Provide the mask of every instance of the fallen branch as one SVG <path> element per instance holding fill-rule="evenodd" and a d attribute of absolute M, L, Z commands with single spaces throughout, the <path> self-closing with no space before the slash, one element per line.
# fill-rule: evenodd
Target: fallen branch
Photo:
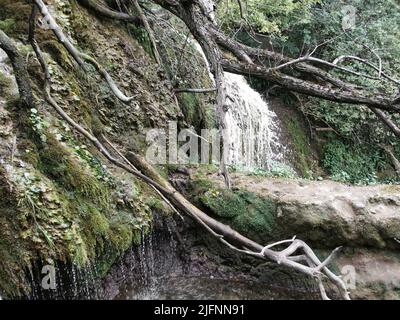
<path fill-rule="evenodd" d="M 237 74 L 249 74 L 276 83 L 285 88 L 292 91 L 336 102 L 347 103 L 354 105 L 369 105 L 384 110 L 400 112 L 400 105 L 393 105 L 393 98 L 379 94 L 373 94 L 357 90 L 353 87 L 341 88 L 337 89 L 333 88 L 327 88 L 319 84 L 279 72 L 272 72 L 271 69 L 263 66 L 246 64 L 225 59 L 221 62 L 225 71 Z"/>
<path fill-rule="evenodd" d="M 80 56 L 85 60 L 92 64 L 98 72 L 104 79 L 107 83 L 111 90 L 118 99 L 125 103 L 129 103 L 131 101 L 135 98 L 135 96 L 129 97 L 122 93 L 121 91 L 115 83 L 112 78 L 108 73 L 95 59 L 88 55 L 80 52 Z"/>
<path fill-rule="evenodd" d="M 108 140 L 106 136 L 102 135 L 102 138 L 125 162 L 127 164 L 134 170 L 138 172 L 138 170 L 122 153 Z M 159 195 L 164 201 L 182 220 L 183 218 L 180 213 L 171 203 L 159 190 L 152 185 L 150 185 L 155 192 L 159 194 Z"/>

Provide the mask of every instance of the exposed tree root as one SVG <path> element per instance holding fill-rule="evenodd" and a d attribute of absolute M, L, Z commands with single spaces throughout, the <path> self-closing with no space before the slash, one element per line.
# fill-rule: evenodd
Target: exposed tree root
<path fill-rule="evenodd" d="M 13 67 L 20 95 L 20 101 L 23 107 L 27 108 L 35 103 L 34 102 L 30 82 L 25 59 L 20 53 L 9 37 L 0 29 L 0 48 L 5 51 L 9 58 Z"/>
<path fill-rule="evenodd" d="M 78 1 L 81 5 L 94 12 L 104 17 L 116 20 L 124 21 L 126 22 L 133 23 L 136 25 L 143 25 L 143 21 L 140 17 L 134 16 L 124 13 L 115 11 L 108 8 L 97 1 L 93 0 L 78 0 Z"/>
<path fill-rule="evenodd" d="M 95 67 L 98 72 L 104 79 L 107 83 L 111 90 L 117 98 L 121 101 L 125 103 L 129 103 L 131 101 L 135 98 L 134 96 L 130 97 L 128 97 L 124 94 L 121 91 L 115 83 L 112 78 L 108 73 L 95 59 L 88 55 L 80 52 L 81 53 L 79 53 L 82 58 L 90 63 Z"/>
<path fill-rule="evenodd" d="M 207 88 L 203 89 L 193 88 L 180 88 L 178 89 L 174 89 L 174 92 L 177 93 L 208 93 L 217 91 L 217 89 L 215 88 Z"/>
<path fill-rule="evenodd" d="M 151 43 L 154 56 L 156 60 L 159 65 L 162 65 L 162 60 L 160 56 L 159 52 L 157 48 L 157 42 L 153 32 L 147 19 L 143 12 L 143 11 L 138 2 L 138 0 L 131 0 L 136 11 L 138 12 L 139 16 L 142 21 L 148 35 Z"/>

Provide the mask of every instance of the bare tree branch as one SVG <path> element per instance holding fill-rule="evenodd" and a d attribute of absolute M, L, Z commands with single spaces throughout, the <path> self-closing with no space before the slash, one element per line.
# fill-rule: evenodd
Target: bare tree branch
<path fill-rule="evenodd" d="M 148 21 L 141 8 L 138 2 L 138 0 L 131 0 L 133 4 L 135 9 L 138 13 L 141 20 L 142 21 L 150 40 L 152 47 L 153 53 L 158 64 L 162 66 L 162 61 L 159 53 L 157 47 L 157 42 L 152 29 L 151 28 Z"/>
<path fill-rule="evenodd" d="M 125 13 L 112 10 L 101 4 L 97 1 L 93 0 L 78 0 L 78 1 L 81 5 L 94 12 L 104 17 L 116 20 L 124 21 L 128 22 L 133 23 L 136 25 L 143 25 L 143 22 L 141 18 L 136 16 L 129 15 Z"/>
<path fill-rule="evenodd" d="M 371 63 L 366 60 L 356 56 L 348 55 L 342 55 L 335 59 L 332 63 L 336 65 L 345 60 L 354 60 L 362 63 L 372 68 L 377 71 L 378 71 L 378 79 L 382 77 L 381 76 L 394 83 L 398 85 L 400 85 L 400 81 L 395 79 L 384 72 L 382 70 L 381 60 L 380 59 L 380 63 L 379 67 L 378 67 Z"/>
<path fill-rule="evenodd" d="M 217 91 L 217 88 L 207 88 L 203 89 L 193 88 L 180 88 L 172 90 L 176 93 L 208 93 Z"/>

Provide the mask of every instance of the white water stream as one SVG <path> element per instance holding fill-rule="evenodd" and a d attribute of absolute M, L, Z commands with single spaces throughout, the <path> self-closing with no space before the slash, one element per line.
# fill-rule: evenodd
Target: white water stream
<path fill-rule="evenodd" d="M 243 76 L 225 72 L 225 77 L 227 89 L 227 104 L 229 108 L 226 115 L 228 136 L 229 138 L 229 150 L 227 164 L 239 166 L 246 170 L 250 169 L 259 168 L 270 169 L 273 163 L 283 163 L 285 159 L 286 147 L 280 141 L 281 132 L 278 119 L 274 111 L 270 109 L 268 104 L 258 92 L 251 88 Z M 208 62 L 202 49 L 196 41 L 192 43 L 201 54 L 208 67 Z M 210 73 L 210 77 L 214 81 L 214 76 Z"/>

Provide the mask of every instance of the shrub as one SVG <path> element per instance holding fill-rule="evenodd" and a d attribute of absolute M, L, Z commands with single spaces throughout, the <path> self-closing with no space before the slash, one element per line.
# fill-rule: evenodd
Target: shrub
<path fill-rule="evenodd" d="M 382 153 L 376 149 L 370 148 L 363 146 L 352 145 L 347 144 L 342 141 L 336 139 L 329 142 L 325 147 L 323 158 L 323 165 L 330 175 L 333 180 L 358 184 L 373 184 L 378 181 L 377 172 L 384 164 L 385 158 Z"/>

